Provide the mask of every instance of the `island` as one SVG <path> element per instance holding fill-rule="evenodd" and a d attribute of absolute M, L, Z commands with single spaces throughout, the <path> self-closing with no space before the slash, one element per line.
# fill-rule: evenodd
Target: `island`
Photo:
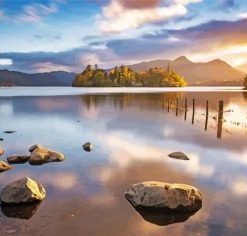
<path fill-rule="evenodd" d="M 73 87 L 183 87 L 187 85 L 186 80 L 174 70 L 171 69 L 169 63 L 166 69 L 165 68 L 155 67 L 143 72 L 139 72 L 135 71 L 128 66 L 120 65 L 122 66 L 117 66 L 113 69 L 107 70 L 98 68 L 97 63 L 93 69 L 91 65 L 87 65 L 83 72 L 76 75 L 74 80 L 72 84 Z"/>

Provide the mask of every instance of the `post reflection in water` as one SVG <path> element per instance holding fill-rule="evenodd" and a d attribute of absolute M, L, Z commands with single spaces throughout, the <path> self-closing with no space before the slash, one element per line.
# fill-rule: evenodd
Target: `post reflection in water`
<path fill-rule="evenodd" d="M 103 94 L 71 96 L 0 98 L 1 124 L 0 129 L 1 146 L 7 153 L 0 158 L 5 161 L 8 155 L 19 154 L 27 154 L 30 146 L 36 143 L 63 153 L 67 158 L 61 163 L 51 163 L 41 166 L 19 165 L 11 170 L 0 174 L 0 190 L 9 182 L 27 176 L 39 180 L 45 187 L 47 194 L 41 205 L 9 208 L 3 206 L 0 215 L 0 235 L 7 235 L 11 229 L 15 235 L 77 235 L 86 235 L 104 236 L 109 235 L 130 236 L 196 235 L 225 236 L 247 235 L 246 219 L 247 213 L 244 207 L 247 203 L 246 125 L 247 113 L 247 102 L 242 93 L 224 92 L 202 92 L 170 93 L 157 94 Z M 203 206 L 196 214 L 182 214 L 174 215 L 137 211 L 124 199 L 124 193 L 130 185 L 145 181 L 155 181 L 190 184 L 202 192 Z M 168 158 L 168 154 L 175 151 L 182 151 L 191 159 L 187 162 Z M 80 145 L 89 141 L 93 143 L 95 151 L 85 154 Z M 17 130 L 13 135 L 4 134 L 3 130 Z M 224 107 L 219 109 L 219 101 L 224 101 Z M 191 120 L 194 112 L 193 126 Z"/>

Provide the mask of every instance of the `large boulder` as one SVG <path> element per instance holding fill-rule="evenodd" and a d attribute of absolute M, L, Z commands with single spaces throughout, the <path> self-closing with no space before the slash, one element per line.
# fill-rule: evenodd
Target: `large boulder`
<path fill-rule="evenodd" d="M 0 199 L 3 204 L 16 204 L 31 203 L 43 200 L 45 197 L 46 193 L 44 187 L 39 183 L 34 180 L 30 179 L 32 178 L 25 177 L 25 178 L 12 182 L 5 186 L 2 190 L 0 194 Z"/>
<path fill-rule="evenodd" d="M 12 166 L 3 161 L 0 161 L 0 173 L 8 170 L 12 169 Z"/>
<path fill-rule="evenodd" d="M 182 152 L 172 152 L 174 153 L 170 153 L 168 156 L 171 158 L 182 160 L 189 160 L 189 157 L 185 154 Z"/>
<path fill-rule="evenodd" d="M 202 198 L 201 194 L 198 189 L 192 186 L 184 184 L 173 184 L 160 182 L 150 181 L 149 182 L 145 182 L 132 185 L 130 189 L 125 192 L 125 196 L 128 201 L 136 208 L 156 209 L 160 209 L 169 210 L 173 212 L 177 211 L 178 212 L 183 212 L 196 211 L 200 209 L 202 205 Z"/>
<path fill-rule="evenodd" d="M 26 163 L 30 157 L 31 156 L 21 155 L 15 155 L 17 154 L 9 156 L 7 158 L 8 163 L 11 164 L 19 164 Z"/>
<path fill-rule="evenodd" d="M 53 162 L 58 162 L 63 161 L 65 157 L 64 156 L 63 154 L 58 152 L 47 149 L 38 144 L 37 144 L 30 147 L 29 150 L 31 153 L 31 155 L 28 161 L 32 165 L 39 165 L 44 163 Z"/>
<path fill-rule="evenodd" d="M 0 150 L 0 156 L 4 154 L 4 151 L 1 147 Z"/>

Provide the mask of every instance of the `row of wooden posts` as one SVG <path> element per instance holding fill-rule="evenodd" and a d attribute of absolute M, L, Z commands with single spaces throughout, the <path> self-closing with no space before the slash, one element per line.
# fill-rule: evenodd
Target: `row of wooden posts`
<path fill-rule="evenodd" d="M 222 134 L 223 119 L 224 109 L 223 111 L 224 107 L 223 100 L 220 100 L 219 102 L 218 111 L 217 130 L 217 138 L 221 138 Z M 207 99 L 206 103 L 206 107 L 205 122 L 205 131 L 206 131 L 208 127 L 209 109 L 209 103 Z M 195 104 L 195 99 L 193 99 L 192 102 L 192 124 L 194 124 L 195 116 L 195 109 L 196 111 Z M 187 114 L 188 108 L 187 97 L 185 100 L 183 111 L 184 109 L 184 119 L 186 122 L 187 118 Z M 176 112 L 176 116 L 178 116 L 179 104 L 179 100 L 177 97 L 176 102 L 175 108 Z M 167 108 L 167 111 L 170 112 L 171 104 L 170 99 L 168 99 L 166 104 Z M 163 101 L 163 109 L 165 109 L 165 98 Z"/>

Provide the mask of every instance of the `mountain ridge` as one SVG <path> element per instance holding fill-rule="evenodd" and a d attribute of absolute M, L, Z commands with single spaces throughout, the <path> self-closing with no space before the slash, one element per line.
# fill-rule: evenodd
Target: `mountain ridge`
<path fill-rule="evenodd" d="M 0 86 L 71 86 L 73 80 L 76 74 L 77 73 L 61 71 L 56 71 L 40 73 L 27 73 L 16 71 L 12 71 L 4 69 L 0 71 Z"/>
<path fill-rule="evenodd" d="M 235 68 L 230 65 L 226 62 L 220 59 L 217 59 L 206 62 L 194 62 L 189 59 L 185 56 L 180 56 L 173 60 L 164 59 L 160 59 L 148 61 L 144 61 L 136 64 L 128 65 L 130 68 L 138 72 L 143 72 L 156 67 L 165 68 L 169 67 L 174 70 L 185 78 L 189 85 L 205 85 L 203 84 L 212 85 L 228 85 L 226 84 L 232 85 L 241 86 L 243 82 L 244 77 L 247 72 L 240 71 L 240 68 Z M 72 82 L 76 75 L 74 72 L 56 71 L 40 73 L 27 73 L 16 71 L 11 71 L 4 69 L 0 71 L 0 86 L 71 86 Z M 105 70 L 110 72 L 110 69 Z"/>
<path fill-rule="evenodd" d="M 181 56 L 173 60 L 155 60 L 148 62 L 143 62 L 131 65 L 129 66 L 133 69 L 139 72 L 147 70 L 149 66 L 152 67 L 165 67 L 169 66 L 176 71 L 185 78 L 189 85 L 196 85 L 211 81 L 217 81 L 217 85 L 221 80 L 225 85 L 227 81 L 235 81 L 237 85 L 242 85 L 243 80 L 244 76 L 244 73 L 235 68 L 231 66 L 226 62 L 220 59 L 217 59 L 206 62 L 194 62 L 185 57 L 186 56 Z"/>

